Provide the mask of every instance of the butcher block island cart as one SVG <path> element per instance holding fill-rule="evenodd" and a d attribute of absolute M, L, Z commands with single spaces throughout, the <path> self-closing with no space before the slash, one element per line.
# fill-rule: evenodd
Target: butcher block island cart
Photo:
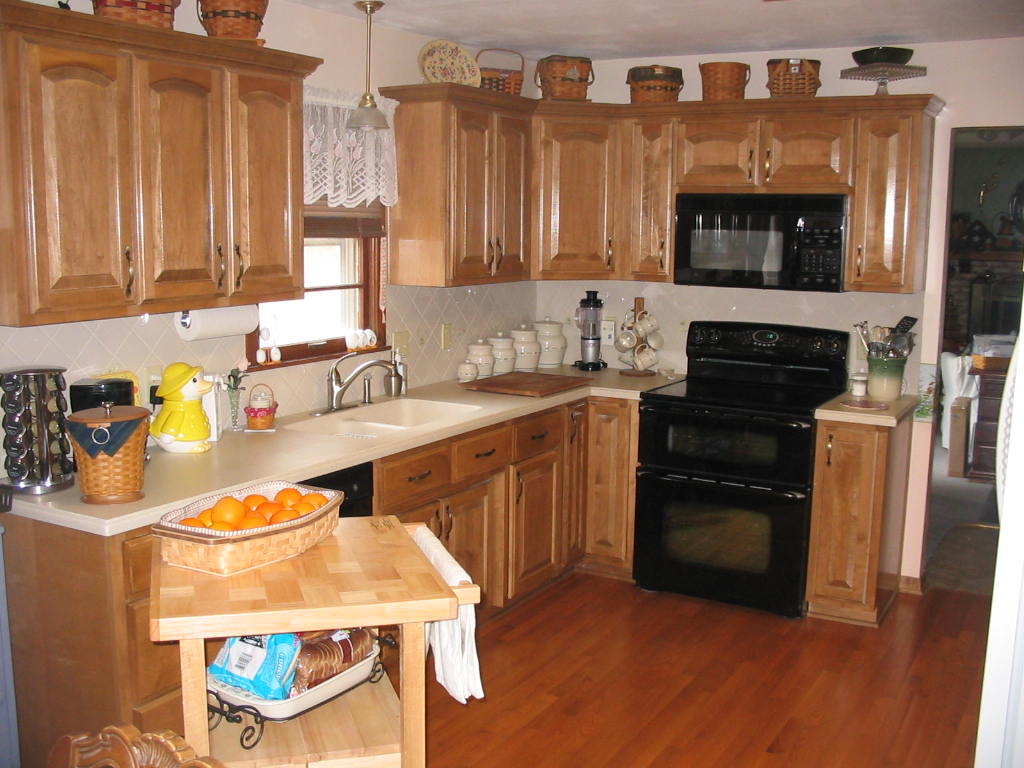
<path fill-rule="evenodd" d="M 232 768 L 266 766 L 379 767 L 422 768 L 425 764 L 425 622 L 456 618 L 459 603 L 477 603 L 481 594 L 477 585 L 448 586 L 413 541 L 411 532 L 394 517 L 341 518 L 335 533 L 297 557 L 231 576 L 216 576 L 164 564 L 158 547 L 154 547 L 150 633 L 153 641 L 179 641 L 185 737 L 199 754 L 212 754 Z M 375 684 L 363 685 L 286 723 L 269 723 L 259 743 L 250 751 L 239 746 L 238 727 L 225 722 L 212 732 L 208 731 L 205 638 L 390 625 L 400 625 L 401 696 L 397 696 L 386 676 Z"/>

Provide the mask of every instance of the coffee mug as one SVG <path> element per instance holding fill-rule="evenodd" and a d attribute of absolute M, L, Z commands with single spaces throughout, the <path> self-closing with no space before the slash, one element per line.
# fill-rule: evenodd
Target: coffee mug
<path fill-rule="evenodd" d="M 634 349 L 633 356 L 633 366 L 638 370 L 645 370 L 654 366 L 657 362 L 657 356 L 654 350 L 650 348 L 647 344 L 641 344 Z"/>
<path fill-rule="evenodd" d="M 351 330 L 345 337 L 347 347 L 351 350 L 358 349 L 367 346 L 367 340 L 365 332 L 361 330 Z"/>
<path fill-rule="evenodd" d="M 633 325 L 634 329 L 640 334 L 645 336 L 659 329 L 660 325 L 656 318 L 645 310 L 636 316 Z"/>
<path fill-rule="evenodd" d="M 625 353 L 633 349 L 636 345 L 638 341 L 637 335 L 633 330 L 622 328 L 615 339 L 614 344 L 617 351 Z"/>
<path fill-rule="evenodd" d="M 645 341 L 653 350 L 659 350 L 663 348 L 664 344 L 664 336 L 660 331 L 656 330 L 647 334 Z"/>

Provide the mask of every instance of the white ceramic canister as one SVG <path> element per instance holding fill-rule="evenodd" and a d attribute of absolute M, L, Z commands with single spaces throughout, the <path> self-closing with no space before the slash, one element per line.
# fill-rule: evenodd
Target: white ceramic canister
<path fill-rule="evenodd" d="M 540 345 L 537 340 L 537 331 L 527 328 L 524 323 L 519 329 L 510 330 L 516 355 L 514 370 L 521 371 L 533 371 L 537 368 L 540 355 Z"/>
<path fill-rule="evenodd" d="M 552 321 L 550 317 L 545 317 L 544 321 L 537 321 L 532 324 L 537 332 L 537 340 L 540 346 L 540 352 L 538 366 L 542 368 L 555 367 L 562 365 L 564 356 L 568 343 L 562 331 L 562 324 L 556 321 Z"/>
<path fill-rule="evenodd" d="M 512 338 L 499 333 L 496 337 L 488 337 L 487 342 L 492 346 L 492 354 L 494 358 L 494 364 L 493 375 L 498 375 L 513 372 L 515 365 L 516 354 L 513 344 Z"/>
<path fill-rule="evenodd" d="M 475 380 L 477 378 L 478 370 L 476 364 L 467 359 L 464 362 L 460 363 L 457 369 L 457 378 L 459 382 L 467 382 Z"/>
<path fill-rule="evenodd" d="M 478 339 L 476 343 L 468 345 L 468 352 L 467 359 L 476 364 L 478 371 L 477 378 L 483 378 L 491 376 L 494 371 L 495 359 L 492 353 L 492 346 L 482 339 Z"/>

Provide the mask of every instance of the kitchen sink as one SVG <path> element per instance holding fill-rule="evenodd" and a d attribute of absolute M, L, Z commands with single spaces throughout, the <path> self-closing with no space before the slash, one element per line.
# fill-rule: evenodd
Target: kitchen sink
<path fill-rule="evenodd" d="M 451 422 L 480 409 L 480 406 L 457 403 L 423 400 L 412 398 L 399 398 L 393 400 L 345 409 L 285 425 L 287 429 L 317 434 L 349 436 L 357 438 L 383 437 L 396 432 L 426 425 Z"/>

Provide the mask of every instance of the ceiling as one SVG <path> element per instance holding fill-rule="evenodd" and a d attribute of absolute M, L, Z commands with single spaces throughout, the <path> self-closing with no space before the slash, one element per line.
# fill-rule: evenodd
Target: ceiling
<path fill-rule="evenodd" d="M 373 23 L 482 48 L 511 48 L 533 59 L 555 53 L 609 59 L 754 51 L 777 51 L 850 46 L 855 48 L 892 43 L 938 42 L 1024 36 L 1024 2 L 1020 0 L 789 0 L 638 0 L 628 4 L 615 0 L 386 0 L 385 6 L 374 15 Z M 349 0 L 295 0 L 302 4 L 356 18 L 364 15 Z"/>

